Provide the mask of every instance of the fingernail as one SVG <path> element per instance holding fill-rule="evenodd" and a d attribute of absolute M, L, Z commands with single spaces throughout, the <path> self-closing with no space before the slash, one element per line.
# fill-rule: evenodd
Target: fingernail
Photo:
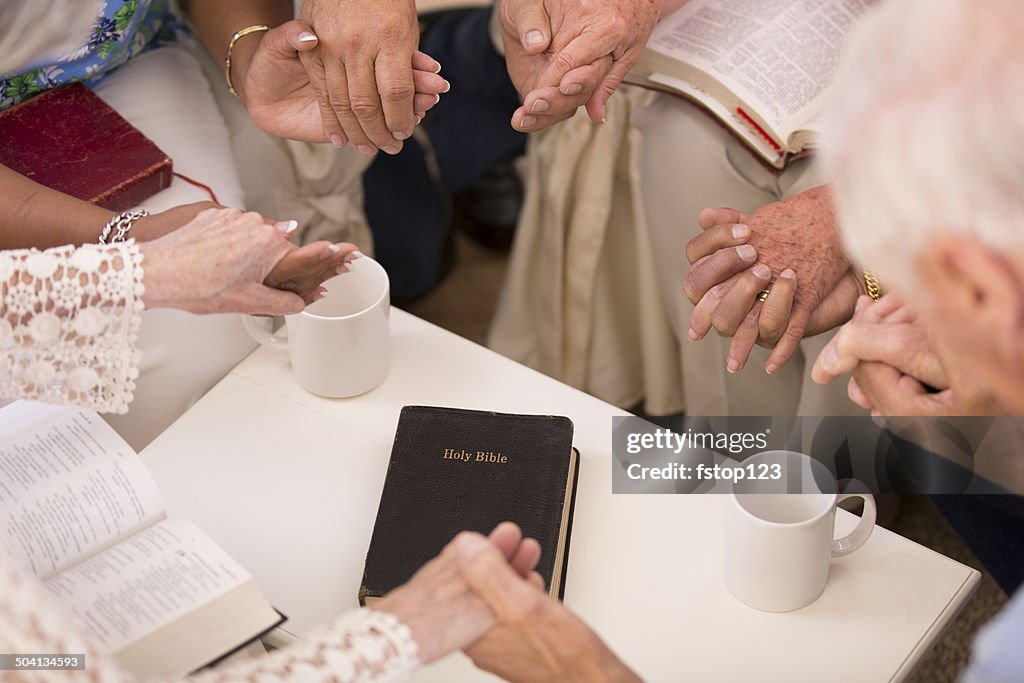
<path fill-rule="evenodd" d="M 564 91 L 564 95 L 572 96 L 580 94 L 583 90 L 583 85 L 576 83 L 574 83 L 567 86 Z"/>
<path fill-rule="evenodd" d="M 792 269 L 786 268 L 780 275 L 780 277 L 786 279 L 791 279 L 795 278 L 795 273 Z"/>
<path fill-rule="evenodd" d="M 350 253 L 346 258 L 346 262 L 350 263 L 356 260 L 365 256 L 361 251 L 357 250 Z"/>
<path fill-rule="evenodd" d="M 740 364 L 738 360 L 730 358 L 727 363 L 727 371 L 731 374 L 735 374 L 740 369 Z"/>
<path fill-rule="evenodd" d="M 423 120 L 423 115 L 418 114 L 416 115 L 417 121 L 416 126 L 417 124 L 417 126 L 421 124 Z"/>
<path fill-rule="evenodd" d="M 838 354 L 834 346 L 830 345 L 823 351 L 821 358 L 821 367 L 829 372 L 833 372 L 838 367 L 839 361 Z"/>
<path fill-rule="evenodd" d="M 442 93 L 449 93 L 451 89 L 451 85 L 449 81 L 445 80 L 445 89 Z"/>
<path fill-rule="evenodd" d="M 339 275 L 351 272 L 351 268 L 347 264 L 343 263 L 338 266 L 335 272 Z"/>
<path fill-rule="evenodd" d="M 291 220 L 289 221 L 280 221 L 275 224 L 275 228 L 282 234 L 286 235 L 296 230 L 298 226 L 297 220 Z"/>
<path fill-rule="evenodd" d="M 442 69 L 440 63 L 435 60 L 436 68 L 434 72 L 436 74 L 437 74 L 441 73 Z"/>
<path fill-rule="evenodd" d="M 304 43 L 317 41 L 317 36 L 312 33 L 308 32 L 301 32 L 298 38 L 299 42 L 304 42 Z"/>
<path fill-rule="evenodd" d="M 401 151 L 402 147 L 399 145 L 391 145 L 383 148 L 382 150 L 391 155 L 396 155 Z"/>
<path fill-rule="evenodd" d="M 435 101 L 434 103 L 435 105 L 440 102 L 440 98 L 441 99 L 439 94 L 435 94 Z"/>
<path fill-rule="evenodd" d="M 699 336 L 696 331 L 691 328 L 690 328 L 687 335 L 689 340 L 692 341 L 698 341 L 699 337 Z"/>
<path fill-rule="evenodd" d="M 527 115 L 522 119 L 521 124 L 521 128 L 528 128 L 532 127 L 536 124 L 537 120 L 534 116 Z"/>
<path fill-rule="evenodd" d="M 542 113 L 547 111 L 550 107 L 550 103 L 543 99 L 538 99 L 534 104 L 531 109 L 532 113 Z"/>
<path fill-rule="evenodd" d="M 340 135 L 336 134 L 331 134 L 330 139 L 332 143 L 335 147 L 339 148 L 343 147 L 345 143 L 343 139 Z"/>
<path fill-rule="evenodd" d="M 744 239 L 748 237 L 750 233 L 750 230 L 748 226 L 744 224 L 738 224 L 734 225 L 731 232 L 734 239 Z"/>
<path fill-rule="evenodd" d="M 770 375 L 774 374 L 779 368 L 777 365 L 772 363 L 773 364 L 768 364 L 766 367 L 766 373 Z"/>
<path fill-rule="evenodd" d="M 359 153 L 365 157 L 371 157 L 375 155 L 377 151 L 375 148 L 367 145 L 357 145 L 356 149 Z"/>
<path fill-rule="evenodd" d="M 767 266 L 763 264 L 757 264 L 753 269 L 753 274 L 760 279 L 766 280 L 771 277 L 771 269 Z"/>
<path fill-rule="evenodd" d="M 327 290 L 323 288 L 321 288 L 317 293 L 316 297 L 318 301 L 319 300 L 324 299 L 327 295 Z"/>
<path fill-rule="evenodd" d="M 538 30 L 530 30 L 526 35 L 526 44 L 528 47 L 542 44 L 545 42 L 543 33 Z"/>
<path fill-rule="evenodd" d="M 745 244 L 737 247 L 737 255 L 744 261 L 752 261 L 756 256 L 756 249 L 750 245 Z"/>
<path fill-rule="evenodd" d="M 392 131 L 392 135 L 396 140 L 403 141 L 411 137 L 411 134 L 404 131 Z"/>
<path fill-rule="evenodd" d="M 343 248 L 340 244 L 330 244 L 328 248 L 331 252 L 335 253 L 335 254 L 340 252 L 344 249 Z"/>

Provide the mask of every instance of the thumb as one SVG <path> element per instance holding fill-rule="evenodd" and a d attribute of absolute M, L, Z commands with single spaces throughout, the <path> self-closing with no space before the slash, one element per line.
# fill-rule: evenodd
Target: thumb
<path fill-rule="evenodd" d="M 286 57 L 293 57 L 296 52 L 309 52 L 318 46 L 318 39 L 306 22 L 293 20 L 279 26 L 268 32 L 264 40 L 268 41 L 267 46 L 276 53 Z"/>
<path fill-rule="evenodd" d="M 543 0 L 522 0 L 509 10 L 511 14 L 511 22 L 518 34 L 522 46 L 528 54 L 539 54 L 547 50 L 550 45 L 551 39 L 550 19 L 544 7 Z"/>

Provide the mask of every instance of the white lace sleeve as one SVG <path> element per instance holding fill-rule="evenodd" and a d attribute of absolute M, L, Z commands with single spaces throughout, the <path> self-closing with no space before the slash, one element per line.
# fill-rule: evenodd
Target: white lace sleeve
<path fill-rule="evenodd" d="M 187 679 L 187 683 L 395 683 L 403 680 L 418 666 L 417 647 L 408 628 L 392 615 L 368 610 L 354 610 L 341 617 L 311 639 L 269 654 L 215 668 Z M 85 669 L 57 673 L 44 671 L 3 672 L 3 683 L 45 683 L 56 679 L 66 683 L 129 683 L 135 679 L 111 657 L 98 651 L 80 629 L 79 624 L 54 601 L 38 580 L 25 572 L 0 547 L 0 653 L 47 654 L 85 654 Z"/>
<path fill-rule="evenodd" d="M 142 307 L 142 256 L 134 241 L 111 245 L 66 246 L 47 250 L 0 250 L 0 398 L 25 398 L 64 404 L 74 404 L 104 412 L 126 412 L 134 391 L 139 358 L 135 346 Z"/>

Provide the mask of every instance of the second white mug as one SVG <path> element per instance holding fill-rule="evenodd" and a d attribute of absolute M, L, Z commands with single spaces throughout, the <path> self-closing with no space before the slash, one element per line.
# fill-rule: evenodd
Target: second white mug
<path fill-rule="evenodd" d="M 786 451 L 768 451 L 743 461 L 743 465 L 779 464 L 796 493 L 760 492 L 767 490 L 780 490 L 775 482 L 742 481 L 736 484 L 727 500 L 724 575 L 726 585 L 737 599 L 757 609 L 772 612 L 792 611 L 809 605 L 822 594 L 827 584 L 831 560 L 850 554 L 862 546 L 872 533 L 876 518 L 875 499 L 869 494 L 819 493 L 815 483 L 822 480 L 823 466 L 804 455 Z M 834 539 L 837 504 L 853 496 L 864 499 L 864 512 L 854 531 L 840 539 Z"/>
<path fill-rule="evenodd" d="M 328 398 L 344 398 L 362 394 L 376 387 L 386 378 L 390 365 L 390 331 L 389 327 L 390 289 L 387 273 L 381 265 L 369 257 L 361 257 L 348 264 L 351 270 L 324 283 L 327 294 L 324 298 L 308 306 L 303 312 L 285 317 L 287 334 L 273 333 L 258 326 L 252 318 L 244 316 L 243 323 L 251 335 L 262 344 L 288 352 L 296 379 L 308 391 Z"/>

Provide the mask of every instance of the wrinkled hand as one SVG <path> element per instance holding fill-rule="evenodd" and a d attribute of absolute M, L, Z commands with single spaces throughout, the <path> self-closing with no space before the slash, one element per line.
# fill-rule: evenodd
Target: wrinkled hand
<path fill-rule="evenodd" d="M 498 9 L 510 77 L 524 99 L 524 104 L 513 114 L 512 127 L 524 132 L 535 132 L 571 117 L 583 105 L 593 121 L 604 122 L 606 103 L 628 72 L 637 62 L 662 11 L 664 0 L 637 0 L 626 2 L 619 0 L 501 0 Z"/>
<path fill-rule="evenodd" d="M 320 38 L 314 48 L 299 54 L 315 93 L 325 135 L 338 147 L 351 142 L 361 154 L 370 158 L 378 149 L 396 155 L 417 124 L 417 112 L 424 112 L 421 102 L 418 109 L 414 101 L 417 88 L 412 67 L 419 40 L 419 27 L 414 0 L 304 0 L 299 18 Z"/>
<path fill-rule="evenodd" d="M 258 214 L 220 208 L 204 210 L 184 226 L 156 240 L 140 243 L 140 249 L 144 257 L 144 302 L 147 308 L 170 307 L 196 313 L 239 313 L 277 315 L 300 312 L 304 307 L 303 295 L 278 290 L 263 284 L 275 267 L 291 252 L 302 251 L 286 240 L 287 224 L 271 224 Z M 338 262 L 332 264 L 335 271 L 350 251 L 343 249 L 331 256 Z"/>
<path fill-rule="evenodd" d="M 783 282 L 783 287 L 794 286 L 795 292 L 785 331 L 778 338 L 766 364 L 768 373 L 776 372 L 796 353 L 802 340 L 808 333 L 812 315 L 831 293 L 840 298 L 829 301 L 829 308 L 840 311 L 848 307 L 854 279 L 850 277 L 850 263 L 843 252 L 828 191 L 823 185 L 789 199 L 767 205 L 750 215 L 730 209 L 705 209 L 698 218 L 703 230 L 726 225 L 732 235 L 733 227 L 741 237 L 731 237 L 736 243 L 751 242 L 746 247 L 725 245 L 723 254 L 719 246 L 724 240 L 696 237 L 686 248 L 692 266 L 684 282 L 685 294 L 697 306 L 691 318 L 689 337 L 695 341 L 703 338 L 712 327 L 725 336 L 734 337 L 743 324 L 749 338 L 755 328 L 747 318 L 758 305 L 757 294 L 772 285 L 772 276 L 781 277 L 784 271 L 791 270 L 794 282 Z M 744 346 L 753 346 L 753 340 L 744 337 Z"/>
<path fill-rule="evenodd" d="M 259 35 L 238 42 L 233 52 L 232 70 L 235 87 L 254 122 L 265 131 L 281 137 L 312 142 L 333 142 L 340 147 L 350 139 L 359 144 L 371 144 L 362 136 L 347 136 L 332 102 L 340 109 L 351 108 L 353 99 L 341 96 L 346 83 L 344 67 L 335 62 L 329 70 L 336 80 L 325 80 L 327 71 L 319 51 L 320 41 L 305 22 L 292 21 Z M 404 132 L 411 133 L 414 126 L 450 87 L 439 74 L 440 64 L 422 52 L 411 52 L 402 72 L 408 71 L 414 93 L 408 100 L 409 117 L 401 117 Z M 379 111 L 381 105 L 376 82 L 366 84 L 357 80 L 361 88 L 374 88 L 373 93 L 361 94 L 355 101 L 370 103 Z M 402 144 L 389 135 L 385 143 L 400 149 Z M 345 120 L 349 126 L 358 125 L 356 116 L 350 115 Z M 376 150 L 375 146 L 368 150 L 371 156 Z M 328 85 L 341 84 L 329 91 Z M 386 75 L 383 71 L 381 77 L 383 83 Z"/>
<path fill-rule="evenodd" d="M 929 341 L 927 329 L 916 322 L 916 316 L 895 295 L 889 294 L 876 303 L 865 297 L 859 298 L 855 317 L 843 326 L 821 352 L 812 369 L 812 379 L 821 384 L 827 384 L 843 374 L 851 373 L 863 362 L 877 362 L 886 364 L 932 387 L 943 389 L 949 387 L 949 381 L 943 368 Z"/>
<path fill-rule="evenodd" d="M 925 327 L 918 322 L 915 314 L 894 295 L 888 295 L 873 303 L 867 296 L 858 300 L 856 314 L 823 349 L 812 370 L 813 380 L 824 384 L 832 381 L 842 374 L 853 373 L 847 387 L 850 399 L 876 416 L 940 416 L 986 414 L 999 409 L 990 396 L 968 377 L 958 372 L 950 373 L 940 347 L 932 342 Z"/>
<path fill-rule="evenodd" d="M 596 634 L 559 602 L 544 593 L 539 577 L 529 580 L 522 579 L 493 557 L 483 557 L 468 568 L 466 579 L 472 589 L 490 609 L 497 624 L 465 651 L 478 667 L 512 682 L 551 683 L 616 681 L 625 683 L 639 681 L 635 674 L 612 653 Z"/>
<path fill-rule="evenodd" d="M 506 522 L 495 528 L 488 538 L 476 533 L 464 532 L 455 537 L 436 558 L 427 563 L 407 583 L 390 593 L 370 608 L 393 614 L 409 627 L 418 645 L 418 655 L 421 662 L 427 664 L 455 651 L 469 646 L 496 624 L 495 614 L 489 604 L 473 586 L 473 578 L 485 571 L 497 572 L 510 580 L 534 582 L 540 578 L 533 571 L 540 557 L 540 546 L 534 539 L 523 539 L 519 526 Z"/>

